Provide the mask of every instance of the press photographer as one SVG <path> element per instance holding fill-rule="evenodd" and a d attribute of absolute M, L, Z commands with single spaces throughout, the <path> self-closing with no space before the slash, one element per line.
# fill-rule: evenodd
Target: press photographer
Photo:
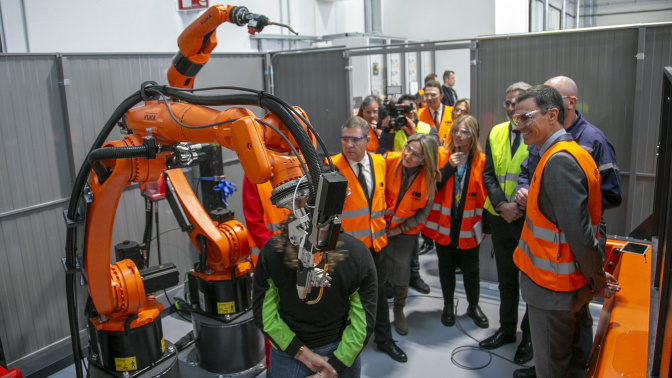
<path fill-rule="evenodd" d="M 379 138 L 379 143 L 376 153 L 384 153 L 390 151 L 401 151 L 406 143 L 408 137 L 416 133 L 422 133 L 431 135 L 438 140 L 438 134 L 436 130 L 427 123 L 419 121 L 417 117 L 418 112 L 414 97 L 411 95 L 402 95 L 396 103 L 393 99 L 384 103 L 379 114 L 380 121 L 378 127 L 383 130 Z"/>

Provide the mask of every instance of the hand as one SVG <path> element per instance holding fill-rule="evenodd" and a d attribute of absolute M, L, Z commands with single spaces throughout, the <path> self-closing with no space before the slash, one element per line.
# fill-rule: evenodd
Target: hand
<path fill-rule="evenodd" d="M 513 202 L 503 202 L 498 208 L 503 219 L 510 223 L 523 216 L 522 212 L 519 208 L 517 203 Z"/>
<path fill-rule="evenodd" d="M 299 356 L 298 360 L 300 361 L 307 367 L 312 371 L 322 373 L 324 377 L 327 377 L 324 372 L 326 371 L 331 373 L 331 376 L 336 376 L 337 374 L 336 370 L 327 362 L 328 358 L 324 356 L 319 355 L 310 350 L 307 346 L 304 346 L 304 350 Z M 319 375 L 316 376 L 319 378 Z"/>
<path fill-rule="evenodd" d="M 406 133 L 408 136 L 415 134 L 416 132 L 414 125 L 414 123 L 409 117 L 405 117 L 406 119 L 406 125 L 403 127 L 402 128 Z"/>
<path fill-rule="evenodd" d="M 606 280 L 606 284 L 609 288 L 612 293 L 616 293 L 616 292 L 620 291 L 621 288 L 616 279 L 613 275 L 607 272 L 605 272 Z"/>
<path fill-rule="evenodd" d="M 520 207 L 522 210 L 526 209 L 526 205 L 528 193 L 528 189 L 524 188 L 520 188 L 516 193 L 516 199 L 515 197 L 516 202 Z"/>
<path fill-rule="evenodd" d="M 603 289 L 598 292 L 593 292 L 593 295 L 597 297 L 610 298 L 614 294 L 618 292 L 621 288 L 614 276 L 609 273 L 605 272 L 606 280 L 606 284 Z"/>
<path fill-rule="evenodd" d="M 307 378 L 334 378 L 338 376 L 338 374 L 332 373 L 329 371 L 325 369 L 320 371 L 318 375 L 316 372 L 316 374 L 308 376 Z"/>
<path fill-rule="evenodd" d="M 400 227 L 398 226 L 390 229 L 389 227 L 386 231 L 387 235 L 389 237 L 390 237 L 398 235 L 402 233 L 403 233 Z"/>
<path fill-rule="evenodd" d="M 455 152 L 450 155 L 449 162 L 452 167 L 455 168 L 460 162 L 464 153 L 460 152 Z"/>

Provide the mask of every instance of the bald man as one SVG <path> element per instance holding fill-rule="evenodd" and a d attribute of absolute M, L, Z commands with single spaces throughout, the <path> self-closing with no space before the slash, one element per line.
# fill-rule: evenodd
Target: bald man
<path fill-rule="evenodd" d="M 613 145 L 602 131 L 587 121 L 576 107 L 578 96 L 577 84 L 570 78 L 563 76 L 556 76 L 546 81 L 545 84 L 554 87 L 562 96 L 565 116 L 563 126 L 576 142 L 590 154 L 599 170 L 601 175 L 600 186 L 602 211 L 618 207 L 621 203 L 622 199 L 621 183 L 616 155 Z M 516 202 L 525 209 L 530 178 L 534 173 L 540 159 L 539 150 L 536 146 L 528 146 L 529 155 L 521 166 L 521 173 L 517 182 Z M 585 359 L 584 363 L 588 361 L 593 342 L 593 334 L 592 330 L 593 320 L 587 304 L 581 310 L 580 335 L 576 336 L 583 352 Z M 603 254 L 606 243 L 606 224 L 602 216 L 600 224 L 599 244 Z"/>

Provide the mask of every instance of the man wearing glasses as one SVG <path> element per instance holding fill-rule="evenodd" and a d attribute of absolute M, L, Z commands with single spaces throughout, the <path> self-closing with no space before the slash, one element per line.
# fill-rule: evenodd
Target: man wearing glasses
<path fill-rule="evenodd" d="M 392 337 L 389 313 L 384 287 L 385 277 L 385 257 L 383 247 L 387 246 L 386 224 L 384 213 L 387 207 L 385 200 L 385 177 L 386 167 L 385 160 L 381 155 L 367 153 L 366 148 L 370 138 L 368 134 L 369 123 L 359 116 L 354 116 L 345 121 L 341 129 L 341 137 L 342 153 L 332 157 L 333 162 L 348 181 L 348 185 L 350 193 L 345 201 L 341 218 L 343 231 L 363 242 L 369 249 L 372 254 L 376 268 L 378 289 L 376 318 L 374 333 L 374 339 L 379 349 L 387 354 L 396 361 L 407 362 L 407 355 L 396 344 Z"/>
<path fill-rule="evenodd" d="M 528 305 L 529 320 L 537 365 L 532 369 L 521 369 L 514 372 L 514 377 L 538 376 L 543 377 L 583 376 L 582 369 L 570 370 L 573 355 L 572 346 L 580 321 L 580 310 L 591 301 L 593 295 L 608 297 L 621 288 L 614 282 L 608 282 L 603 267 L 603 255 L 599 245 L 599 227 L 601 216 L 600 174 L 593 159 L 563 128 L 565 106 L 559 92 L 551 86 L 538 85 L 516 96 L 514 122 L 526 144 L 537 146 L 541 157 L 531 180 L 528 194 L 526 219 L 519 244 L 514 253 L 514 261 L 522 273 L 520 281 L 522 295 Z"/>
<path fill-rule="evenodd" d="M 582 114 L 576 107 L 578 90 L 575 82 L 570 78 L 563 76 L 558 76 L 547 80 L 545 84 L 554 87 L 562 96 L 565 115 L 563 127 L 581 147 L 590 153 L 600 172 L 600 179 L 601 203 L 602 211 L 620 206 L 622 200 L 621 183 L 614 147 L 604 133 L 595 126 L 586 121 Z M 521 173 L 518 180 L 516 202 L 525 209 L 531 176 L 534 172 L 540 160 L 539 149 L 535 146 L 528 146 L 529 155 L 521 167 Z M 584 365 L 588 361 L 593 342 L 593 320 L 587 304 L 581 310 L 580 344 L 585 360 L 580 362 Z M 606 225 L 603 220 L 600 224 L 600 244 L 603 250 L 606 243 Z"/>
<path fill-rule="evenodd" d="M 521 141 L 521 136 L 511 123 L 515 111 L 514 102 L 517 95 L 530 88 L 530 84 L 519 82 L 509 86 L 506 91 L 506 99 L 503 104 L 509 121 L 494 126 L 488 135 L 485 151 L 486 158 L 483 173 L 483 182 L 488 195 L 484 206 L 483 219 L 486 225 L 491 231 L 499 284 L 500 298 L 500 326 L 494 335 L 480 342 L 480 347 L 490 350 L 516 341 L 516 331 L 518 320 L 519 288 L 519 271 L 513 261 L 513 254 L 518 244 L 524 221 L 523 213 L 515 201 L 515 191 L 521 164 L 527 156 L 526 144 Z M 522 340 L 516 351 L 514 361 L 519 364 L 531 361 L 533 354 L 527 311 L 521 322 Z"/>
<path fill-rule="evenodd" d="M 441 85 L 437 80 L 431 80 L 425 84 L 424 93 L 424 97 L 427 103 L 427 107 L 421 108 L 418 112 L 418 120 L 427 123 L 436 129 L 440 140 L 444 140 L 446 135 L 449 134 L 450 129 L 450 125 L 452 122 L 452 107 L 443 105 L 441 101 L 443 97 Z"/>

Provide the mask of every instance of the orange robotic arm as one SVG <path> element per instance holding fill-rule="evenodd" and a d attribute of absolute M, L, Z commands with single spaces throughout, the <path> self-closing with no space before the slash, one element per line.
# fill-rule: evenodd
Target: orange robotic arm
<path fill-rule="evenodd" d="M 266 16 L 250 13 L 246 7 L 216 5 L 211 7 L 184 30 L 178 39 L 179 52 L 173 57 L 173 63 L 168 72 L 168 81 L 171 86 L 181 88 L 192 88 L 195 76 L 208 60 L 210 54 L 217 45 L 215 29 L 223 23 L 228 22 L 241 26 L 247 24 L 249 33 L 254 34 L 261 31 L 265 26 L 273 24 L 284 27 L 297 34 L 292 28 L 287 25 L 272 22 Z"/>

